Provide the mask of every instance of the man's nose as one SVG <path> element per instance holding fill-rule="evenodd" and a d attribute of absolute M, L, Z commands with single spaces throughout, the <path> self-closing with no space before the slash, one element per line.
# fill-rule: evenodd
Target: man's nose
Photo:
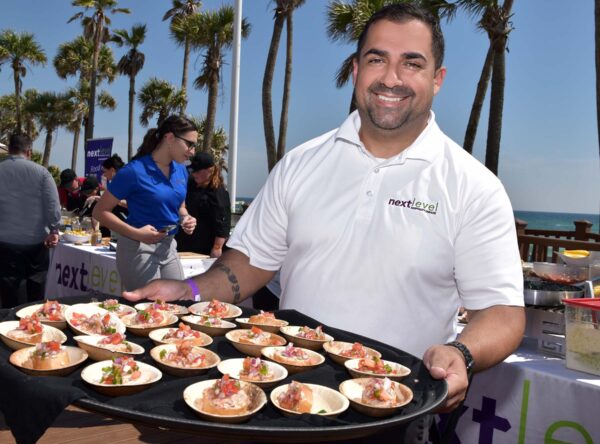
<path fill-rule="evenodd" d="M 386 67 L 383 78 L 382 79 L 382 83 L 387 87 L 392 88 L 396 86 L 403 85 L 403 81 L 400 72 L 399 68 L 393 64 L 389 63 Z"/>

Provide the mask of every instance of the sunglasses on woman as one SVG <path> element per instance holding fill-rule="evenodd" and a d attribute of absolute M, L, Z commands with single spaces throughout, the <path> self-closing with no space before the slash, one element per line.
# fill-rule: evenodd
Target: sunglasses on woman
<path fill-rule="evenodd" d="M 192 149 L 196 147 L 197 142 L 194 142 L 186 139 L 174 133 L 173 134 L 174 136 L 179 139 L 183 141 L 186 145 L 188 149 Z"/>

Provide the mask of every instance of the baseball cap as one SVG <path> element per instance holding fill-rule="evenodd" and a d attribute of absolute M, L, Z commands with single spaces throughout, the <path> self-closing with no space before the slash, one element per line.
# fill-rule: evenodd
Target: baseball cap
<path fill-rule="evenodd" d="M 69 185 L 73 180 L 77 178 L 77 176 L 74 170 L 70 169 L 64 169 L 60 174 L 60 186 L 62 186 Z"/>
<path fill-rule="evenodd" d="M 191 163 L 187 168 L 189 173 L 209 168 L 215 165 L 214 158 L 210 153 L 204 152 L 197 152 L 191 159 Z"/>
<path fill-rule="evenodd" d="M 90 174 L 92 175 L 88 175 L 82 185 L 81 190 L 84 193 L 91 193 L 91 192 L 99 187 L 99 182 L 96 176 L 97 175 Z"/>

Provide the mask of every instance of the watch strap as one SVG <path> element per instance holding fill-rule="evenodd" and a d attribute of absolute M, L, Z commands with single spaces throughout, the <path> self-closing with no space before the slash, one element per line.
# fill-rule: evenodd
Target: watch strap
<path fill-rule="evenodd" d="M 465 360 L 466 369 L 468 373 L 472 372 L 474 364 L 474 360 L 468 348 L 462 343 L 458 341 L 452 341 L 444 345 L 453 347 L 459 350 L 463 356 Z"/>

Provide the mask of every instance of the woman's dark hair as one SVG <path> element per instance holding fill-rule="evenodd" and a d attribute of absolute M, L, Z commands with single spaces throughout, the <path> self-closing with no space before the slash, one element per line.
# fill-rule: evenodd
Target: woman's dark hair
<path fill-rule="evenodd" d="M 382 20 L 386 20 L 398 23 L 404 23 L 411 20 L 416 20 L 422 22 L 430 28 L 432 35 L 432 52 L 435 59 L 435 68 L 439 69 L 442 65 L 444 57 L 444 39 L 439 22 L 436 17 L 422 7 L 412 4 L 403 3 L 401 4 L 392 4 L 384 7 L 374 13 L 367 22 L 358 40 L 355 55 L 357 61 L 360 57 L 361 51 L 364 45 L 370 27 L 375 23 Z"/>
<path fill-rule="evenodd" d="M 121 158 L 118 154 L 114 154 L 109 158 L 108 158 L 103 162 L 102 166 L 106 169 L 114 168 L 116 172 L 117 171 L 120 170 L 125 164 Z"/>
<path fill-rule="evenodd" d="M 158 128 L 153 128 L 149 130 L 144 137 L 143 141 L 132 161 L 153 152 L 164 135 L 170 132 L 176 135 L 180 135 L 186 132 L 193 131 L 197 131 L 196 125 L 189 119 L 183 116 L 177 115 L 171 115 L 164 120 L 159 126 Z"/>

